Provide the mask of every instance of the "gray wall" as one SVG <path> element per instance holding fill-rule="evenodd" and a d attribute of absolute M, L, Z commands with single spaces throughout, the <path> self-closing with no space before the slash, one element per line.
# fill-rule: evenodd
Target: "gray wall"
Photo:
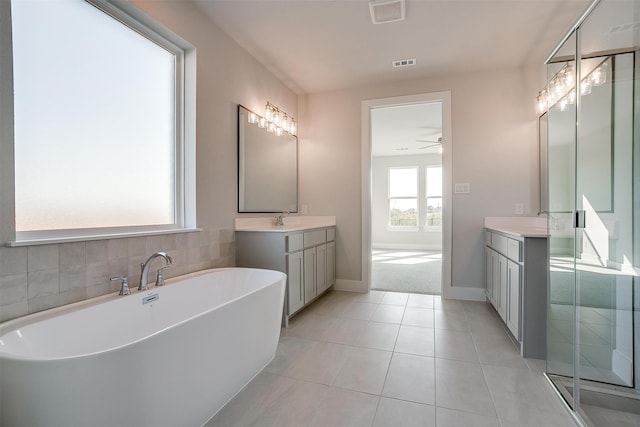
<path fill-rule="evenodd" d="M 534 106 L 541 75 L 540 66 L 527 69 L 510 69 L 416 80 L 307 95 L 300 98 L 300 202 L 308 205 L 310 215 L 337 215 L 337 276 L 338 280 L 361 281 L 362 238 L 361 187 L 361 104 L 364 100 L 451 90 L 452 119 L 453 183 L 471 183 L 471 194 L 453 196 L 452 286 L 479 288 L 484 287 L 483 217 L 515 215 L 515 203 L 524 203 L 525 214 L 536 214 L 538 210 L 538 182 L 537 117 Z M 366 284 L 360 283 L 359 290 L 366 290 Z"/>

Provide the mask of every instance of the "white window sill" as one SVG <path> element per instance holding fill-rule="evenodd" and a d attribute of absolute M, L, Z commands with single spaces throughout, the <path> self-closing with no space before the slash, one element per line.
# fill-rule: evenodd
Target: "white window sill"
<path fill-rule="evenodd" d="M 5 242 L 5 246 L 10 247 L 16 247 L 65 243 L 101 240 L 159 235 L 168 234 L 187 233 L 200 231 L 203 229 L 197 228 L 180 228 L 173 227 L 154 230 L 124 231 L 117 231 L 101 233 L 84 233 L 78 229 L 78 234 L 74 235 L 57 236 L 53 235 L 44 235 L 36 237 L 32 237 L 18 238 L 14 241 Z"/>

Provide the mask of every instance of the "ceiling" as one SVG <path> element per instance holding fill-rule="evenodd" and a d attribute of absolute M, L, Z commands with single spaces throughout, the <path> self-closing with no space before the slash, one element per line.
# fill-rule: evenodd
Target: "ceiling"
<path fill-rule="evenodd" d="M 367 0 L 193 0 L 205 14 L 294 91 L 299 94 L 322 92 L 375 84 L 456 73 L 464 73 L 541 63 L 587 7 L 589 0 L 406 0 L 406 17 L 404 21 L 376 25 L 372 24 Z M 392 60 L 415 58 L 417 63 L 414 67 L 393 69 Z"/>
<path fill-rule="evenodd" d="M 375 108 L 371 110 L 371 156 L 389 156 L 427 154 L 441 154 L 439 150 L 442 146 L 439 140 L 442 136 L 442 102 L 430 102 L 413 104 Z"/>
<path fill-rule="evenodd" d="M 547 56 L 588 6 L 591 0 L 406 0 L 406 19 L 399 22 L 374 25 L 371 21 L 368 0 L 192 0 L 206 15 L 296 93 L 306 94 L 427 77 L 518 67 L 533 64 L 542 66 Z M 378 109 L 372 113 L 372 156 L 429 154 L 438 154 L 437 138 L 442 136 L 442 117 L 439 103 Z M 393 69 L 392 61 L 416 58 L 416 66 Z"/>

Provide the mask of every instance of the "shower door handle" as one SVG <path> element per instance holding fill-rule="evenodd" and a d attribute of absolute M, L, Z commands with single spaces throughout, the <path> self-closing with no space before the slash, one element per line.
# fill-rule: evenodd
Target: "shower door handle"
<path fill-rule="evenodd" d="M 574 213 L 574 228 L 580 228 L 584 229 L 586 226 L 586 211 L 584 210 L 576 210 Z"/>

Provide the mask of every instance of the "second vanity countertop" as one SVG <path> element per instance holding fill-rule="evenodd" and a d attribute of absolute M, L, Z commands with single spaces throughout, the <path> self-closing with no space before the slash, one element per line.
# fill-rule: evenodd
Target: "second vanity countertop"
<path fill-rule="evenodd" d="M 274 216 L 266 217 L 240 218 L 235 218 L 235 231 L 244 232 L 244 231 L 263 232 L 274 232 L 278 233 L 309 230 L 317 228 L 331 227 L 336 225 L 336 220 L 335 216 L 287 216 L 283 218 L 284 226 L 278 226 L 274 225 L 274 218 L 279 215 L 275 214 Z"/>
<path fill-rule="evenodd" d="M 518 237 L 548 237 L 547 225 L 547 221 L 546 217 L 485 217 L 484 222 L 484 227 L 490 230 L 512 235 Z"/>

